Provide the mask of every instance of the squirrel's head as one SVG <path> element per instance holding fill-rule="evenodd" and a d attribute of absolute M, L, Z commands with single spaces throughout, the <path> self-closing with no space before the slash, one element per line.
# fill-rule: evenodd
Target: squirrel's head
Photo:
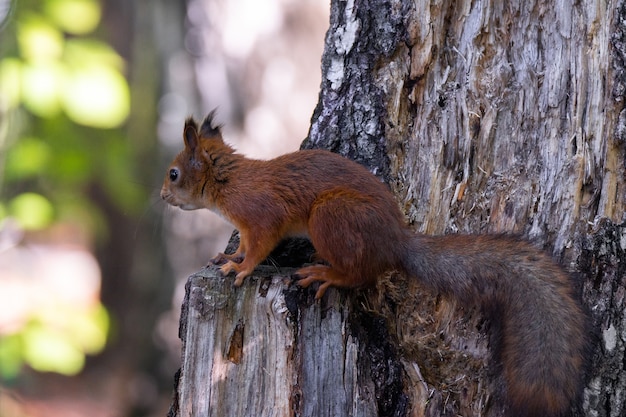
<path fill-rule="evenodd" d="M 164 182 L 161 191 L 161 196 L 167 203 L 185 210 L 192 210 L 202 208 L 213 208 L 214 203 L 212 196 L 212 191 L 221 184 L 226 183 L 228 174 L 224 168 L 225 163 L 224 157 L 234 154 L 234 150 L 223 141 L 220 126 L 213 123 L 214 109 L 204 120 L 200 128 L 192 117 L 186 119 L 183 135 L 185 147 L 176 157 L 167 170 Z"/>

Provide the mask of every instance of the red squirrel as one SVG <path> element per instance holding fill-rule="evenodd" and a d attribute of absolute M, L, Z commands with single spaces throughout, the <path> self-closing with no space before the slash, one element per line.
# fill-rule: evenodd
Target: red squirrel
<path fill-rule="evenodd" d="M 184 149 L 175 159 L 167 172 L 160 195 L 166 202 L 185 210 L 206 208 L 219 214 L 239 229 L 240 245 L 233 255 L 218 254 L 211 262 L 222 263 L 221 273 L 236 272 L 235 285 L 239 286 L 285 237 L 308 236 L 323 264 L 303 267 L 297 271 L 300 286 L 306 287 L 317 280 L 321 283 L 315 297 L 321 298 L 329 286 L 354 287 L 373 285 L 381 274 L 390 270 L 397 270 L 417 279 L 425 285 L 468 304 L 478 304 L 493 312 L 501 327 L 499 349 L 512 416 L 560 416 L 567 413 L 580 394 L 586 346 L 585 315 L 577 300 L 569 275 L 546 254 L 524 241 L 500 235 L 464 235 L 426 236 L 410 230 L 393 196 L 386 186 L 364 167 L 339 155 L 323 150 L 302 150 L 265 161 L 245 158 L 223 141 L 220 127 L 214 124 L 211 112 L 200 126 L 191 118 L 187 119 L 184 129 Z"/>

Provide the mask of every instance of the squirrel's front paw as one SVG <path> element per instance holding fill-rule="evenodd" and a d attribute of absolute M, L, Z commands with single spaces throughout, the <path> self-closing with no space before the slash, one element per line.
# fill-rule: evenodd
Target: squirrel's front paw
<path fill-rule="evenodd" d="M 231 261 L 235 263 L 241 263 L 243 259 L 243 256 L 234 254 L 225 254 L 220 252 L 216 256 L 209 260 L 209 265 L 223 265 Z"/>
<path fill-rule="evenodd" d="M 222 275 L 225 276 L 229 275 L 232 271 L 237 272 L 237 264 L 232 261 L 228 260 L 221 266 L 219 270 Z"/>
<path fill-rule="evenodd" d="M 237 274 L 234 284 L 236 287 L 240 287 L 243 283 L 243 281 L 246 276 L 246 275 L 242 273 L 238 273 L 240 274 Z"/>
<path fill-rule="evenodd" d="M 207 265 L 221 265 L 225 264 L 228 260 L 228 259 L 225 254 L 224 254 L 220 252 L 214 257 L 209 260 L 209 264 Z"/>
<path fill-rule="evenodd" d="M 242 270 L 242 265 L 234 262 L 235 261 L 227 261 L 218 271 L 225 276 L 226 276 L 232 272 L 234 272 L 237 274 L 235 279 L 234 284 L 237 288 L 243 284 L 243 280 L 252 273 L 252 270 Z"/>

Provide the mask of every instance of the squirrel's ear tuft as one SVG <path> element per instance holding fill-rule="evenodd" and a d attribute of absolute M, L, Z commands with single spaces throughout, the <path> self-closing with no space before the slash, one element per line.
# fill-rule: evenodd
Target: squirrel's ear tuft
<path fill-rule="evenodd" d="M 204 138 L 217 137 L 221 137 L 221 125 L 214 124 L 214 119 L 217 109 L 214 109 L 207 115 L 202 124 L 200 130 L 200 136 Z"/>
<path fill-rule="evenodd" d="M 198 125 L 192 117 L 190 117 L 185 120 L 184 134 L 183 134 L 186 147 L 193 151 L 197 147 L 198 143 Z"/>

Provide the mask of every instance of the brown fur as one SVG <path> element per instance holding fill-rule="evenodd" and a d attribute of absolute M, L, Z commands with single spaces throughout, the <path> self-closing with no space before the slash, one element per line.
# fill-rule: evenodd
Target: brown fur
<path fill-rule="evenodd" d="M 234 255 L 219 254 L 214 260 L 226 261 L 220 270 L 225 274 L 236 272 L 235 285 L 239 285 L 282 239 L 289 236 L 306 235 L 310 237 L 319 257 L 328 264 L 303 267 L 298 272 L 300 285 L 307 286 L 316 281 L 322 282 L 315 296 L 320 299 L 329 286 L 352 287 L 374 284 L 381 274 L 392 269 L 402 270 L 437 290 L 451 295 L 467 303 L 479 303 L 497 314 L 501 325 L 500 355 L 512 414 L 523 416 L 557 416 L 565 414 L 580 392 L 585 342 L 584 327 L 585 317 L 575 298 L 569 277 L 550 257 L 523 241 L 502 236 L 480 235 L 454 235 L 431 237 L 413 234 L 405 224 L 403 216 L 388 189 L 363 167 L 338 155 L 322 150 L 297 151 L 268 161 L 252 160 L 238 154 L 222 140 L 220 128 L 213 126 L 211 113 L 199 128 L 193 119 L 188 119 L 184 128 L 185 149 L 174 159 L 160 194 L 168 203 L 186 209 L 207 208 L 217 212 L 237 227 L 240 234 L 240 246 Z"/>

